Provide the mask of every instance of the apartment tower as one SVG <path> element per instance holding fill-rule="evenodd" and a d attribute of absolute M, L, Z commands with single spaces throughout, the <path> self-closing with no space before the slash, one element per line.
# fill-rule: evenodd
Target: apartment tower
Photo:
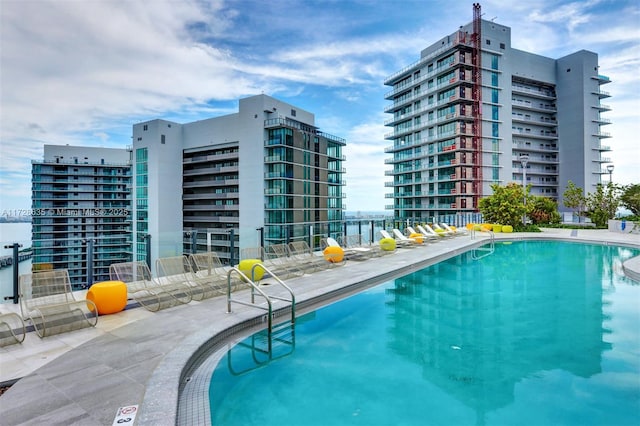
<path fill-rule="evenodd" d="M 393 167 L 385 173 L 392 179 L 384 184 L 393 191 L 385 196 L 394 200 L 386 208 L 393 211 L 396 220 L 445 220 L 456 222 L 461 216 L 477 212 L 479 199 L 492 193 L 491 184 L 523 183 L 524 176 L 532 194 L 556 199 L 562 212 L 562 196 L 569 180 L 590 193 L 600 181 L 604 164 L 611 161 L 602 155 L 611 149 L 601 141 L 611 136 L 600 129 L 611 122 L 600 114 L 609 110 L 600 100 L 610 95 L 599 87 L 611 81 L 599 73 L 597 53 L 581 50 L 558 60 L 511 48 L 511 28 L 480 18 L 480 6 L 474 3 L 474 21 L 439 40 L 422 51 L 418 61 L 403 68 L 386 79 L 384 84 L 393 87 L 384 97 L 391 102 L 384 110 L 392 116 L 384 123 L 393 130 L 384 137 L 393 143 L 384 150 L 391 156 L 385 162 Z"/>
<path fill-rule="evenodd" d="M 122 149 L 45 145 L 43 161 L 32 161 L 32 255 L 33 270 L 68 269 L 73 288 L 83 288 L 94 282 L 109 280 L 109 264 L 130 261 L 132 252 L 130 228 L 131 216 L 130 194 L 131 174 L 130 151 Z"/>
<path fill-rule="evenodd" d="M 315 118 L 312 113 L 265 95 L 258 95 L 239 100 L 239 112 L 184 124 L 158 119 L 133 125 L 133 211 L 133 220 L 136 260 L 151 259 L 190 252 L 213 251 L 225 262 L 239 258 L 240 248 L 281 243 L 303 238 L 313 243 L 313 236 L 339 233 L 343 220 L 343 149 L 346 140 L 321 132 L 315 125 Z"/>

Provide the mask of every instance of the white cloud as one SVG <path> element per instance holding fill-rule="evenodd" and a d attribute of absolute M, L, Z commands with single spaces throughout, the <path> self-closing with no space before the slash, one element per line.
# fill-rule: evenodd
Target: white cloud
<path fill-rule="evenodd" d="M 389 129 L 382 125 L 383 119 L 382 114 L 370 118 L 370 122 L 360 123 L 350 130 L 346 136 L 348 142 L 345 151 L 346 158 L 347 206 L 348 210 L 381 210 L 385 203 L 385 192 L 392 192 L 390 188 L 385 188 L 384 183 L 392 178 L 384 176 L 385 170 L 384 161 L 389 155 L 384 153 L 384 147 L 390 143 L 384 140 L 383 135 Z"/>

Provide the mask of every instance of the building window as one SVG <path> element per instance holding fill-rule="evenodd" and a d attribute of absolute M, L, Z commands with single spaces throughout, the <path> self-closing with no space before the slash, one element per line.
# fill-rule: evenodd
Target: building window
<path fill-rule="evenodd" d="M 486 45 L 490 45 L 491 43 L 489 39 L 486 39 Z"/>
<path fill-rule="evenodd" d="M 491 69 L 495 69 L 495 70 L 499 69 L 498 66 L 498 56 L 496 55 L 491 55 Z"/>
<path fill-rule="evenodd" d="M 148 129 L 148 125 L 144 124 L 146 125 L 143 125 L 143 131 L 147 131 Z"/>
<path fill-rule="evenodd" d="M 506 45 L 505 47 L 505 43 L 500 43 L 500 49 L 505 49 Z"/>
<path fill-rule="evenodd" d="M 161 137 L 161 144 L 165 144 L 166 140 L 166 138 L 164 134 L 162 134 Z"/>
<path fill-rule="evenodd" d="M 292 117 L 296 117 L 297 111 L 295 109 L 291 109 L 291 115 Z"/>

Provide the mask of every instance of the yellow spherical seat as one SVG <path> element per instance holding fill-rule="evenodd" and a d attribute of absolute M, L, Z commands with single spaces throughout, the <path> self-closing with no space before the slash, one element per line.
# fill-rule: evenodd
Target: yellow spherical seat
<path fill-rule="evenodd" d="M 263 278 L 264 274 L 264 269 L 260 267 L 253 268 L 254 277 L 251 276 L 252 272 L 252 267 L 256 264 L 262 263 L 260 259 L 244 259 L 239 262 L 238 268 L 241 272 L 254 281 L 259 281 Z"/>
<path fill-rule="evenodd" d="M 411 233 L 409 237 L 411 239 L 417 243 L 420 244 L 422 244 L 424 240 L 424 236 L 422 234 L 416 233 Z"/>
<path fill-rule="evenodd" d="M 93 284 L 87 292 L 86 299 L 92 301 L 96 306 L 99 315 L 110 314 L 120 312 L 126 307 L 127 299 L 127 288 L 125 283 L 120 281 L 106 281 Z M 91 310 L 94 305 L 88 305 Z"/>
<path fill-rule="evenodd" d="M 472 231 L 474 229 L 475 225 L 474 223 L 468 223 L 466 224 L 466 228 L 468 231 Z"/>
<path fill-rule="evenodd" d="M 498 224 L 494 224 L 493 227 L 493 231 L 494 233 L 498 233 L 502 232 L 502 230 L 503 226 Z"/>
<path fill-rule="evenodd" d="M 510 225 L 506 225 L 502 226 L 502 232 L 505 233 L 512 233 L 513 231 L 513 227 Z"/>
<path fill-rule="evenodd" d="M 341 247 L 333 246 L 328 246 L 323 251 L 323 255 L 326 261 L 333 263 L 339 263 L 343 261 L 344 257 L 344 251 Z"/>
<path fill-rule="evenodd" d="M 394 251 L 396 248 L 396 241 L 392 238 L 382 238 L 379 243 L 382 250 L 385 251 Z"/>

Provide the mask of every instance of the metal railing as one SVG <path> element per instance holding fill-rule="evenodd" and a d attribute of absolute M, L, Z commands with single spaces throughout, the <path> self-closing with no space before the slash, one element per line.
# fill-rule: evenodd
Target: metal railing
<path fill-rule="evenodd" d="M 227 274 L 227 313 L 231 313 L 231 303 L 233 302 L 267 311 L 267 326 L 268 352 L 272 351 L 273 315 L 273 304 L 272 299 L 278 300 L 291 303 L 291 323 L 295 325 L 295 295 L 292 289 L 288 286 L 266 267 L 261 263 L 255 263 L 251 269 L 252 280 L 237 267 L 233 267 Z M 285 298 L 273 295 L 269 295 L 260 288 L 253 280 L 256 268 L 260 268 L 271 276 L 277 283 L 288 291 L 291 297 L 290 299 Z M 235 271 L 251 288 L 251 302 L 247 302 L 240 300 L 231 298 L 231 276 Z M 256 293 L 262 296 L 265 300 L 267 304 L 267 308 L 255 304 L 255 297 Z"/>

